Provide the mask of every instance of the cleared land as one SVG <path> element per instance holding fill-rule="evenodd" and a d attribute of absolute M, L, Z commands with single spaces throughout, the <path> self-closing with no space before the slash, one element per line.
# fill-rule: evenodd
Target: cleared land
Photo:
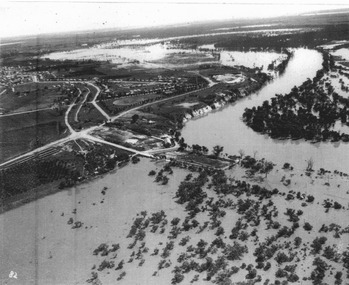
<path fill-rule="evenodd" d="M 64 121 L 64 115 L 52 110 L 46 110 L 38 112 L 6 117 L 0 117 L 1 140 L 0 145 L 1 150 L 0 155 L 0 161 L 2 162 L 12 157 L 30 150 L 34 148 L 48 143 L 54 141 L 67 135 L 66 128 Z"/>

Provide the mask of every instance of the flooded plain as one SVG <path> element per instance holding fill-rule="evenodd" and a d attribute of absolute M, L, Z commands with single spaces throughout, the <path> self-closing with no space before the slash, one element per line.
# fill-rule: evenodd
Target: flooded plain
<path fill-rule="evenodd" d="M 97 260 L 92 251 L 100 244 L 106 242 L 117 243 L 124 239 L 128 232 L 134 216 L 141 211 L 146 209 L 152 213 L 163 209 L 163 205 L 168 205 L 168 213 L 178 213 L 181 205 L 176 204 L 172 198 L 176 189 L 177 181 L 181 181 L 186 173 L 177 169 L 167 186 L 159 186 L 154 183 L 152 178 L 148 176 L 149 170 L 157 168 L 156 164 L 147 159 L 143 159 L 137 165 L 132 164 L 94 180 L 40 199 L 4 213 L 0 215 L 0 238 L 1 242 L 0 255 L 7 258 L 0 260 L 0 284 L 86 284 L 86 280 L 90 275 L 91 269 Z M 147 273 L 145 267 L 133 274 L 134 279 L 143 280 L 142 275 Z M 82 223 L 82 227 L 74 229 L 68 222 L 70 218 Z M 8 278 L 11 271 L 17 272 L 17 279 Z M 104 284 L 115 284 L 115 278 Z M 100 192 L 106 188 L 104 195 Z"/>

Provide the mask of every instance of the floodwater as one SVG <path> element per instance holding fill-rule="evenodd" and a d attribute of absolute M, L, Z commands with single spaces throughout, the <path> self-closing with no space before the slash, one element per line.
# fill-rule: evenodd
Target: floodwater
<path fill-rule="evenodd" d="M 262 69 L 265 72 L 267 72 L 268 65 L 274 61 L 278 63 L 277 64 L 286 58 L 286 55 L 273 52 L 255 52 L 249 51 L 251 52 L 228 51 L 222 51 L 220 60 L 223 65 L 230 66 L 237 66 L 242 65 L 246 67 L 253 68 L 257 67 Z"/>
<path fill-rule="evenodd" d="M 170 41 L 189 38 L 204 37 L 229 34 L 261 33 L 268 34 L 286 34 L 295 32 L 301 29 L 277 29 L 255 30 L 239 31 L 215 33 L 201 34 L 183 36 L 157 39 L 145 39 L 119 40 L 94 46 L 89 48 L 84 48 L 70 51 L 56 52 L 48 54 L 42 56 L 42 58 L 48 58 L 54 60 L 82 60 L 109 61 L 116 64 L 123 65 L 127 65 L 137 63 L 143 64 L 163 59 L 172 54 L 197 54 L 199 53 L 207 55 L 210 59 L 213 56 L 209 53 L 201 52 L 197 50 L 174 49 L 167 43 Z M 255 52 L 235 52 L 221 51 L 221 63 L 228 66 L 241 65 L 248 67 L 264 67 L 265 72 L 269 63 L 275 60 L 281 60 L 283 55 L 275 53 Z M 204 48 L 214 49 L 214 44 L 198 46 Z M 152 69 L 155 66 L 149 65 Z M 165 68 L 169 66 L 164 64 Z"/>
<path fill-rule="evenodd" d="M 188 122 L 182 131 L 183 136 L 189 145 L 195 144 L 204 145 L 210 149 L 217 144 L 224 146 L 224 152 L 231 154 L 237 154 L 240 149 L 244 150 L 246 154 L 253 155 L 256 150 L 258 158 L 265 158 L 278 164 L 282 164 L 288 162 L 298 169 L 305 169 L 307 160 L 311 157 L 314 161 L 314 168 L 324 167 L 325 169 L 334 170 L 347 171 L 349 167 L 349 152 L 347 143 L 322 143 L 312 144 L 308 141 L 300 140 L 295 141 L 289 140 L 277 140 L 255 132 L 242 121 L 242 115 L 245 109 L 260 105 L 266 100 L 268 100 L 276 94 L 281 94 L 288 93 L 293 87 L 301 84 L 308 78 L 312 78 L 316 75 L 316 71 L 321 68 L 322 60 L 321 54 L 314 50 L 301 49 L 297 49 L 289 63 L 283 75 L 275 79 L 258 92 L 238 101 L 234 104 L 227 107 L 219 111 L 211 113 L 202 118 L 192 120 Z"/>
<path fill-rule="evenodd" d="M 174 50 L 167 50 L 163 45 L 159 44 L 156 44 L 148 46 L 122 47 L 116 47 L 112 48 L 106 47 L 93 47 L 86 49 L 80 49 L 71 51 L 61 52 L 56 52 L 43 56 L 55 60 L 88 60 L 90 59 L 98 61 L 106 61 L 108 60 L 114 63 L 121 64 L 126 64 L 136 60 L 142 62 L 161 59 L 171 52 L 174 53 Z M 179 52 L 178 50 L 175 52 Z"/>
<path fill-rule="evenodd" d="M 125 238 L 130 228 L 130 224 L 137 213 L 143 210 L 154 212 L 162 210 L 164 204 L 170 207 L 169 212 L 179 212 L 182 206 L 175 203 L 172 198 L 177 189 L 178 181 L 182 181 L 187 173 L 183 170 L 175 171 L 171 177 L 168 186 L 158 186 L 148 174 L 151 169 L 156 169 L 157 165 L 147 159 L 141 159 L 141 163 L 128 165 L 115 172 L 109 173 L 97 179 L 43 198 L 7 212 L 0 215 L 0 257 L 0 284 L 87 284 L 86 280 L 90 277 L 91 267 L 98 262 L 97 266 L 102 260 L 95 257 L 91 252 L 102 243 L 118 243 Z M 72 225 L 66 224 L 70 218 L 83 223 L 82 227 L 78 229 L 72 229 Z M 143 280 L 138 271 L 134 273 L 136 279 Z M 9 277 L 12 271 L 16 273 L 17 279 Z M 114 274 L 114 280 L 104 284 L 115 284 L 116 279 Z M 100 192 L 105 186 L 107 189 L 105 195 Z M 171 195 L 162 195 L 165 193 L 171 193 Z"/>
<path fill-rule="evenodd" d="M 125 46 L 119 45 L 115 42 L 109 44 L 99 45 L 89 48 L 60 52 L 51 53 L 43 56 L 45 58 L 49 58 L 53 60 L 82 60 L 109 61 L 115 64 L 126 66 L 130 64 L 138 63 L 146 67 L 155 68 L 151 63 L 155 63 L 160 67 L 169 67 L 168 62 L 171 62 L 171 55 L 177 54 L 182 55 L 187 55 L 192 59 L 199 55 L 197 62 L 207 59 L 213 59 L 211 52 L 200 51 L 196 49 L 191 50 L 174 48 L 169 44 L 135 45 Z M 251 68 L 257 67 L 262 68 L 264 72 L 267 72 L 268 65 L 274 61 L 277 64 L 287 56 L 287 55 L 273 52 L 258 52 L 220 51 L 220 63 L 227 66 L 233 66 L 242 65 Z M 199 46 L 199 48 L 214 49 L 214 44 Z M 178 60 L 174 65 L 172 62 L 171 66 L 175 67 L 183 65 L 183 61 Z"/>
<path fill-rule="evenodd" d="M 345 48 L 342 48 L 337 50 L 333 52 L 332 51 L 332 55 L 337 56 L 339 56 L 344 60 L 348 61 L 349 59 L 349 49 Z"/>

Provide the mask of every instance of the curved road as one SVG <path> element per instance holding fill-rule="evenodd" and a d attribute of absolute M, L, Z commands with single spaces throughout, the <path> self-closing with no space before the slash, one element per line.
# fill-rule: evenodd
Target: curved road
<path fill-rule="evenodd" d="M 101 91 L 99 87 L 90 82 L 85 82 L 91 86 L 93 86 L 97 91 L 95 96 L 91 102 L 98 111 L 108 120 L 109 120 L 112 118 L 97 104 L 96 100 L 99 95 Z"/>
<path fill-rule="evenodd" d="M 24 157 L 29 156 L 42 151 L 48 148 L 66 143 L 72 140 L 81 139 L 85 139 L 114 146 L 115 147 L 143 156 L 154 158 L 153 154 L 158 153 L 177 150 L 179 145 L 170 148 L 164 149 L 154 150 L 150 150 L 142 152 L 116 144 L 108 142 L 99 138 L 97 138 L 89 134 L 91 131 L 95 130 L 104 124 L 97 126 L 91 127 L 87 129 L 77 132 L 73 129 L 69 123 L 68 119 L 69 113 L 75 104 L 73 102 L 68 108 L 65 114 L 65 122 L 69 130 L 70 134 L 68 137 L 55 141 L 19 156 L 9 160 L 0 164 L 0 168 L 19 159 Z M 186 96 L 189 94 L 202 91 L 212 87 L 210 86 L 200 89 L 195 90 L 175 96 L 152 102 L 130 109 L 119 114 L 111 118 L 96 102 L 97 97 L 100 93 L 100 90 L 97 86 L 90 82 L 84 82 L 96 88 L 97 92 L 92 102 L 91 103 L 109 120 L 114 121 L 119 118 L 129 113 L 142 108 L 156 104 L 172 100 L 178 98 Z M 80 83 L 82 82 L 76 81 L 68 81 L 75 83 Z M 81 95 L 81 91 L 79 88 L 80 93 Z"/>
<path fill-rule="evenodd" d="M 86 87 L 86 88 L 88 91 L 85 95 L 84 99 L 83 100 L 80 104 L 75 114 L 75 119 L 74 117 L 75 122 L 76 122 L 80 121 L 78 119 L 78 115 L 81 109 L 83 104 L 85 103 L 90 92 L 90 89 Z"/>

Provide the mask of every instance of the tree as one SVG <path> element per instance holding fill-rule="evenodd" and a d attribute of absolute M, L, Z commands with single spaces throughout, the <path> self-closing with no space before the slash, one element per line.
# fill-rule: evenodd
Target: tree
<path fill-rule="evenodd" d="M 171 284 L 177 284 L 182 282 L 184 278 L 184 275 L 180 274 L 182 273 L 176 272 L 174 276 L 171 281 Z"/>
<path fill-rule="evenodd" d="M 148 175 L 151 176 L 153 176 L 157 173 L 153 170 L 151 170 Z"/>
<path fill-rule="evenodd" d="M 234 261 L 235 260 L 241 260 L 241 259 L 245 253 L 248 253 L 247 245 L 243 246 L 237 242 L 234 241 L 234 242 L 233 246 L 229 244 L 224 248 L 223 252 L 228 260 Z"/>
<path fill-rule="evenodd" d="M 273 164 L 272 162 L 266 161 L 265 160 L 263 167 L 263 172 L 264 172 L 266 176 L 264 177 L 267 177 L 268 173 L 272 171 L 270 170 L 272 170 L 274 165 Z"/>
<path fill-rule="evenodd" d="M 312 158 L 311 157 L 308 161 L 307 159 L 307 164 L 306 171 L 313 171 L 313 168 L 314 162 Z"/>
<path fill-rule="evenodd" d="M 208 148 L 206 146 L 202 146 L 202 150 L 204 154 L 207 154 L 208 152 Z"/>
<path fill-rule="evenodd" d="M 217 145 L 213 147 L 213 154 L 217 157 L 219 156 L 222 151 L 223 151 L 224 147 L 219 145 Z"/>
<path fill-rule="evenodd" d="M 304 227 L 303 225 L 304 230 L 309 231 L 311 231 L 313 227 L 311 227 L 313 226 L 309 224 L 311 223 L 305 222 Z"/>
<path fill-rule="evenodd" d="M 137 122 L 138 118 L 139 120 L 139 115 L 138 114 L 134 114 L 132 117 L 132 124 Z"/>

